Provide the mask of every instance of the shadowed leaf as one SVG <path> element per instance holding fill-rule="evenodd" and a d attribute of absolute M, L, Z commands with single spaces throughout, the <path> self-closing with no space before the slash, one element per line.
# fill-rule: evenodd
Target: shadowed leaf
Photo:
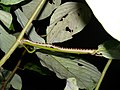
<path fill-rule="evenodd" d="M 91 64 L 87 62 L 82 59 L 73 59 L 60 57 L 51 55 L 45 54 L 38 52 L 36 52 L 37 55 L 40 59 L 40 63 L 41 61 L 42 65 L 48 68 L 54 72 L 55 72 L 58 77 L 62 79 L 75 78 L 77 82 L 78 87 L 82 89 L 92 90 L 96 85 L 96 84 L 98 81 L 101 74 L 94 65 Z M 78 63 L 82 64 L 84 66 L 79 66 Z"/>
<path fill-rule="evenodd" d="M 52 43 L 61 42 L 71 39 L 73 35 L 81 31 L 86 25 L 89 21 L 91 17 L 91 13 L 89 8 L 85 5 L 83 3 L 71 2 L 67 2 L 63 4 L 57 8 L 51 17 L 50 21 L 50 25 L 47 28 L 47 43 Z"/>

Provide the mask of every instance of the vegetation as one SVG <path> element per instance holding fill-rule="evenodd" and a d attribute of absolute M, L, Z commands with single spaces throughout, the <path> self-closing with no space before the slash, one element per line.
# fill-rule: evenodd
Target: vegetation
<path fill-rule="evenodd" d="M 106 23 L 110 23 L 107 19 L 101 20 L 104 10 L 102 10 L 98 7 L 94 7 L 94 3 L 88 1 L 80 0 L 71 1 L 59 0 L 48 0 L 50 1 L 44 0 L 1 0 L 0 3 L 0 46 L 1 50 L 0 71 L 0 90 L 8 90 L 12 89 L 21 90 L 24 83 L 22 85 L 22 81 L 21 76 L 19 72 L 28 70 L 33 72 L 37 72 L 38 75 L 59 77 L 57 78 L 61 79 L 66 80 L 66 86 L 63 87 L 64 90 L 77 90 L 81 89 L 90 90 L 98 90 L 106 72 L 113 59 L 120 59 L 120 48 L 119 41 L 120 39 L 118 35 L 119 33 L 119 26 L 117 29 L 118 22 L 114 21 L 116 25 L 112 25 L 110 30 Z M 99 63 L 105 61 L 106 65 L 105 66 L 101 65 L 102 69 L 99 67 Z M 92 26 L 98 25 L 97 29 L 99 30 L 97 32 L 91 29 L 96 29 Z M 113 27 L 116 29 L 115 34 L 111 33 Z M 102 27 L 102 25 L 105 29 L 111 36 L 106 33 Z M 98 40 L 98 33 L 100 42 L 96 40 Z M 105 1 L 100 1 L 103 3 Z M 99 21 L 98 23 L 97 18 Z M 28 54 L 28 59 L 27 57 Z"/>

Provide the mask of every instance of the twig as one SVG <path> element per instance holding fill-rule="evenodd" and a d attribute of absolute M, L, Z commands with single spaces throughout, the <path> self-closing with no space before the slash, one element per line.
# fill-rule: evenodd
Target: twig
<path fill-rule="evenodd" d="M 21 58 L 18 62 L 14 69 L 13 70 L 6 78 L 5 82 L 4 83 L 5 88 L 7 85 L 13 77 L 15 74 L 21 63 L 22 59 L 26 52 L 26 50 L 24 50 L 21 56 Z"/>
<path fill-rule="evenodd" d="M 99 90 L 99 88 L 105 75 L 107 70 L 109 67 L 112 61 L 112 59 L 111 59 L 109 60 L 108 60 L 107 64 L 105 66 L 101 76 L 99 80 L 95 89 L 95 90 Z"/>

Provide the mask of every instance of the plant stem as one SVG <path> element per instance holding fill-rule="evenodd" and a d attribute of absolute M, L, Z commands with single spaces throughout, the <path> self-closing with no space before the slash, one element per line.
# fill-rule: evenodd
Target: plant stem
<path fill-rule="evenodd" d="M 95 89 L 95 90 L 99 90 L 99 88 L 102 82 L 107 70 L 109 67 L 112 61 L 112 59 L 109 59 L 106 65 L 105 66 L 101 76 L 99 80 Z"/>
<path fill-rule="evenodd" d="M 4 85 L 6 88 L 6 86 L 11 80 L 15 74 L 21 63 L 22 59 L 26 52 L 26 50 L 24 50 L 21 56 L 21 58 L 18 62 L 14 69 L 13 70 L 6 78 Z"/>
<path fill-rule="evenodd" d="M 41 43 L 33 42 L 29 40 L 25 39 L 23 39 L 22 38 L 21 43 L 26 50 L 30 53 L 32 53 L 36 50 L 30 51 L 23 45 L 27 45 L 35 47 L 41 49 L 49 51 L 61 53 L 65 53 L 78 54 L 85 54 L 96 55 L 93 53 L 97 50 L 96 49 L 92 50 L 93 49 L 73 49 L 75 48 L 72 49 L 59 47 L 49 44 L 47 44 L 43 43 L 45 44 Z"/>
<path fill-rule="evenodd" d="M 30 26 L 30 25 L 32 22 L 37 16 L 39 12 L 40 10 L 41 12 L 41 10 L 44 5 L 46 1 L 47 0 L 42 0 L 37 7 L 30 19 L 25 26 L 21 32 L 19 36 L 16 41 L 10 49 L 0 61 L 0 67 L 5 63 L 12 53 L 13 53 L 20 43 L 20 41 L 23 37 L 25 33 Z"/>

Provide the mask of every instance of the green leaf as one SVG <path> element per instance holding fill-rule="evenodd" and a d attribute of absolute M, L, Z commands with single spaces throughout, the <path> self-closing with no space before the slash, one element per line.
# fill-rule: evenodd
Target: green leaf
<path fill-rule="evenodd" d="M 10 82 L 10 83 L 14 89 L 19 90 L 23 89 L 22 88 L 22 81 L 20 76 L 16 74 L 15 74 L 11 81 Z"/>
<path fill-rule="evenodd" d="M 114 0 L 116 1 L 112 0 L 86 0 L 86 1 L 92 10 L 94 14 L 99 21 L 103 26 L 105 29 L 111 36 L 120 41 L 120 12 L 119 10 L 120 6 L 119 2 L 120 4 L 120 0 Z"/>
<path fill-rule="evenodd" d="M 1 3 L 5 5 L 10 5 L 17 4 L 25 0 L 0 0 L 0 4 Z"/>
<path fill-rule="evenodd" d="M 89 8 L 85 5 L 83 3 L 71 2 L 67 2 L 63 4 L 56 9 L 52 16 L 50 20 L 50 24 L 47 28 L 47 43 L 63 42 L 64 41 L 71 39 L 73 35 L 81 31 L 89 21 L 91 17 L 91 13 Z"/>
<path fill-rule="evenodd" d="M 106 58 L 113 59 L 120 59 L 120 42 L 119 42 L 115 40 L 109 40 L 111 41 L 107 41 L 102 44 L 98 46 L 98 49 L 96 53 L 99 55 L 100 55 Z"/>
<path fill-rule="evenodd" d="M 12 35 L 7 33 L 4 28 L 0 25 L 0 47 L 2 51 L 6 53 L 11 47 L 14 43 L 16 40 L 16 38 Z M 9 28 L 11 24 L 12 20 L 12 15 L 10 13 L 0 10 L 0 19 L 7 28 Z"/>
<path fill-rule="evenodd" d="M 35 64 L 33 63 L 27 63 L 24 67 L 24 69 L 28 69 L 29 70 L 34 71 L 42 75 L 46 75 L 50 74 L 48 70 L 45 70 L 47 69 L 43 67 Z"/>
<path fill-rule="evenodd" d="M 101 74 L 95 66 L 87 62 L 82 59 L 73 59 L 61 57 L 51 55 L 45 54 L 38 52 L 36 52 L 37 55 L 40 59 L 40 63 L 41 61 L 42 65 L 48 68 L 52 71 L 55 72 L 58 77 L 62 79 L 75 78 L 77 80 L 77 84 L 79 88 L 84 89 L 91 90 L 95 87 L 97 82 L 98 82 L 99 79 Z"/>
<path fill-rule="evenodd" d="M 31 25 L 27 31 L 26 34 L 28 35 L 29 39 L 35 42 L 45 43 L 45 40 L 39 36 L 36 32 L 34 27 L 32 25 L 31 23 Z M 23 28 L 26 24 L 28 20 L 26 16 L 24 14 L 20 9 L 17 9 L 15 12 L 15 13 L 17 17 L 18 22 L 20 23 Z"/>
<path fill-rule="evenodd" d="M 1 6 L 3 11 L 10 12 L 11 7 L 9 6 L 4 5 L 0 5 Z"/>
<path fill-rule="evenodd" d="M 0 10 L 0 19 L 4 24 L 5 26 L 11 30 L 15 30 L 14 29 L 12 22 L 12 15 L 9 13 L 7 12 L 10 12 L 11 7 L 7 7 L 7 6 L 2 5 L 0 6 L 4 9 L 2 10 Z M 4 11 L 3 12 L 3 10 L 4 10 Z"/>
<path fill-rule="evenodd" d="M 69 78 L 68 77 L 66 86 L 64 90 L 79 90 L 79 86 L 78 88 L 76 80 L 75 78 Z"/>
<path fill-rule="evenodd" d="M 0 26 L 0 47 L 3 52 L 7 53 L 8 51 L 15 42 L 16 41 L 16 37 L 12 35 L 7 33 L 1 25 Z"/>
<path fill-rule="evenodd" d="M 11 81 L 9 82 L 8 83 L 5 88 L 5 90 L 9 90 L 9 89 L 11 86 L 11 84 L 13 88 L 17 90 L 21 90 L 22 86 L 22 82 L 20 76 L 16 74 L 15 74 Z M 3 90 L 1 89 L 2 87 L 2 81 L 3 81 L 7 78 L 9 77 L 7 76 L 11 74 L 11 71 L 1 68 L 0 69 L 0 90 Z"/>
<path fill-rule="evenodd" d="M 9 28 L 11 24 L 12 20 L 12 15 L 10 13 L 0 10 L 0 19 L 4 24 L 5 26 Z"/>
<path fill-rule="evenodd" d="M 49 16 L 50 16 L 54 9 L 55 9 L 61 4 L 61 0 L 53 0 L 53 3 L 52 4 L 48 2 L 47 3 L 42 12 L 39 18 L 39 20 L 46 18 Z M 40 2 L 42 1 L 40 0 L 32 0 L 30 3 L 26 4 L 23 6 L 22 7 L 23 12 L 29 20 L 29 18 L 30 18 L 32 14 L 35 10 L 37 6 L 39 3 Z"/>
<path fill-rule="evenodd" d="M 10 71 L 7 70 L 2 68 L 1 66 L 0 71 L 0 90 L 2 90 L 3 85 L 2 81 L 3 82 L 10 72 Z M 10 86 L 10 84 L 8 83 L 5 88 L 5 90 L 9 90 Z"/>

